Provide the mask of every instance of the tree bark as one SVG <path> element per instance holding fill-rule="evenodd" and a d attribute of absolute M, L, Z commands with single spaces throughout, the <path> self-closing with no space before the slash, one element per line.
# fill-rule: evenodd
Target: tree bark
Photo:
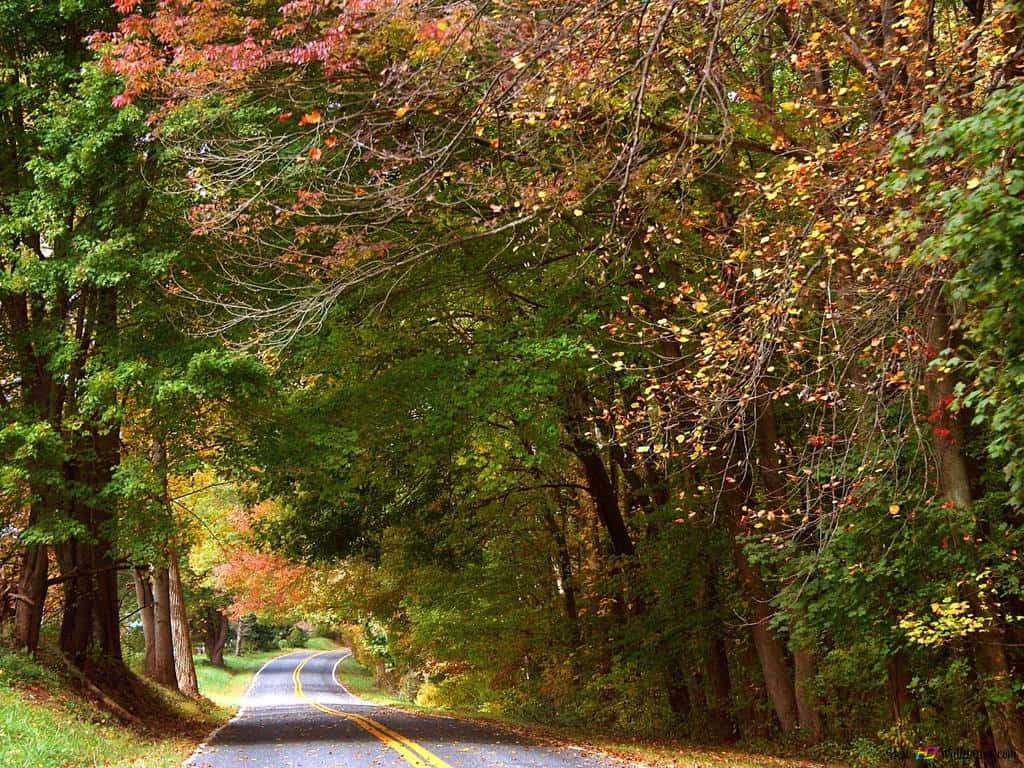
<path fill-rule="evenodd" d="M 71 492 L 70 510 L 73 518 L 85 528 L 86 535 L 57 544 L 57 550 L 65 583 L 65 604 L 60 636 L 61 649 L 77 666 L 82 664 L 94 638 L 106 662 L 122 665 L 117 574 L 112 554 L 116 518 L 108 506 L 103 494 L 120 460 L 119 424 L 105 423 L 99 413 L 90 413 L 85 415 L 90 424 L 88 430 L 77 438 L 71 448 L 71 456 L 65 467 L 65 476 Z M 101 288 L 96 290 L 95 325 L 97 346 L 113 342 L 117 332 L 117 288 Z"/>
<path fill-rule="evenodd" d="M 154 681 L 177 690 L 177 682 L 172 641 L 168 571 L 166 567 L 155 568 L 152 574 L 152 591 L 154 602 L 154 640 L 155 670 Z"/>
<path fill-rule="evenodd" d="M 148 573 L 145 569 L 136 567 L 133 571 L 135 589 L 143 631 L 144 645 L 144 674 L 148 677 L 156 679 L 155 630 L 155 618 L 153 594 L 152 588 Z"/>
<path fill-rule="evenodd" d="M 975 634 L 973 641 L 974 660 L 982 685 L 989 687 L 993 693 L 985 697 L 985 706 L 997 751 L 999 768 L 1017 768 L 1024 763 L 1024 715 L 1019 708 L 1015 693 L 1012 668 L 1007 658 L 1005 632 L 1001 617 L 989 598 L 980 594 L 976 584 L 972 579 L 965 579 L 964 593 L 976 616 L 983 621 L 983 628 Z M 939 427 L 933 429 L 932 435 L 941 489 L 947 503 L 955 507 L 967 507 L 973 503 L 968 460 L 963 451 L 964 431 L 959 415 L 948 410 L 954 396 L 954 382 L 952 373 L 932 371 L 928 374 L 925 382 L 928 401 L 932 414 L 940 418 Z M 939 295 L 928 326 L 927 341 L 937 351 L 948 348 L 951 336 L 949 310 Z"/>
<path fill-rule="evenodd" d="M 243 630 L 243 624 L 242 619 L 240 616 L 236 621 L 236 632 L 234 652 L 234 656 L 239 657 L 242 652 Z"/>
<path fill-rule="evenodd" d="M 187 696 L 195 697 L 199 695 L 188 621 L 182 586 L 177 552 L 172 549 L 168 552 L 169 566 L 169 589 L 171 629 L 176 677 L 179 690 Z"/>
<path fill-rule="evenodd" d="M 705 659 L 708 694 L 706 699 L 709 734 L 714 741 L 731 741 L 737 737 L 737 729 L 731 714 L 732 690 L 725 633 L 719 614 L 720 601 L 718 590 L 716 568 L 714 562 L 709 562 L 705 575 L 704 588 L 698 600 L 698 610 L 708 616 L 711 623 L 706 633 L 705 646 Z"/>
<path fill-rule="evenodd" d="M 793 650 L 794 668 L 794 685 L 799 727 L 810 743 L 817 744 L 821 742 L 824 732 L 822 719 L 817 707 L 817 701 L 813 691 L 812 684 L 817 672 L 816 655 L 810 650 L 799 647 Z"/>
<path fill-rule="evenodd" d="M 38 647 L 41 625 L 47 590 L 48 564 L 48 546 L 41 544 L 27 546 L 22 556 L 15 607 L 15 641 L 18 648 L 34 655 Z"/>
<path fill-rule="evenodd" d="M 782 731 L 789 734 L 797 725 L 797 707 L 795 693 L 783 646 L 769 627 L 771 612 L 770 599 L 759 569 L 747 557 L 741 540 L 744 534 L 741 522 L 745 509 L 752 505 L 753 497 L 748 468 L 743 466 L 732 468 L 728 466 L 724 453 L 720 450 L 712 454 L 721 457 L 713 461 L 716 478 L 722 479 L 719 497 L 728 524 L 734 557 L 742 588 L 752 614 L 751 631 L 755 648 L 764 679 L 767 692 Z"/>
<path fill-rule="evenodd" d="M 217 608 L 210 606 L 207 610 L 205 625 L 205 634 L 204 643 L 206 654 L 211 664 L 220 667 L 224 667 L 224 649 L 226 644 L 229 626 L 227 617 Z"/>
<path fill-rule="evenodd" d="M 575 581 L 569 548 L 565 535 L 554 514 L 548 506 L 544 505 L 542 512 L 546 526 L 556 546 L 556 561 L 565 611 L 571 626 L 571 641 L 574 647 L 579 644 L 579 617 L 576 599 Z"/>
<path fill-rule="evenodd" d="M 588 489 L 594 501 L 598 517 L 609 536 L 613 553 L 618 556 L 635 556 L 635 548 L 626 525 L 604 461 L 593 444 L 579 437 L 573 439 L 573 451 L 582 465 L 587 482 Z"/>

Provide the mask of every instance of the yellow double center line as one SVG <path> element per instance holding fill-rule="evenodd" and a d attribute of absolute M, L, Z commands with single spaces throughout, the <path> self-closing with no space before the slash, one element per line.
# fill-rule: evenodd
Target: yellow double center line
<path fill-rule="evenodd" d="M 329 707 L 314 700 L 305 694 L 301 680 L 301 673 L 308 662 L 326 652 L 309 655 L 296 666 L 292 675 L 296 697 L 319 711 L 351 721 L 397 752 L 411 765 L 418 768 L 451 768 L 451 766 L 422 746 L 410 740 L 379 722 L 367 717 Z"/>

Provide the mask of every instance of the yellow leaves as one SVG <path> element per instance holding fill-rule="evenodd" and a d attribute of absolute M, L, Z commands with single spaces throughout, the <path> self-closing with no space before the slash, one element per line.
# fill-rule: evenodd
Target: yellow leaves
<path fill-rule="evenodd" d="M 980 185 L 981 181 L 980 177 L 974 177 L 967 181 L 966 186 L 967 190 L 972 190 L 976 188 Z"/>
<path fill-rule="evenodd" d="M 793 112 L 799 108 L 799 103 L 792 101 L 785 101 L 780 103 L 779 108 L 786 112 Z"/>
<path fill-rule="evenodd" d="M 299 126 L 310 125 L 314 125 L 320 123 L 322 119 L 322 115 L 319 111 L 315 110 L 303 115 L 299 120 Z"/>
<path fill-rule="evenodd" d="M 899 504 L 891 504 L 888 509 L 890 516 L 897 516 L 900 514 L 901 508 Z"/>
<path fill-rule="evenodd" d="M 394 111 L 394 114 L 397 119 L 401 119 L 410 111 L 410 107 L 407 105 L 403 105 Z"/>

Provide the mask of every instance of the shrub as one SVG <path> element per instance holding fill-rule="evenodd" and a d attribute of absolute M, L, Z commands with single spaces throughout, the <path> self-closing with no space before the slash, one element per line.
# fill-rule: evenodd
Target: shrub
<path fill-rule="evenodd" d="M 286 647 L 302 648 L 305 647 L 308 637 L 305 632 L 298 627 L 292 627 L 284 639 Z"/>

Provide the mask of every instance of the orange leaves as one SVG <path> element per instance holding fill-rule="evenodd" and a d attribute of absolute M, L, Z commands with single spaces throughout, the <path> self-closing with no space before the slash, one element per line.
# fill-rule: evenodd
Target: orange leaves
<path fill-rule="evenodd" d="M 410 108 L 407 104 L 395 110 L 394 114 L 397 119 L 401 119 L 409 112 Z"/>
<path fill-rule="evenodd" d="M 303 115 L 299 120 L 299 126 L 310 125 L 314 125 L 320 123 L 322 119 L 322 115 L 319 111 L 315 110 Z"/>
<path fill-rule="evenodd" d="M 322 150 L 318 147 L 312 147 L 309 152 L 309 159 L 315 162 L 320 160 L 322 156 Z"/>

